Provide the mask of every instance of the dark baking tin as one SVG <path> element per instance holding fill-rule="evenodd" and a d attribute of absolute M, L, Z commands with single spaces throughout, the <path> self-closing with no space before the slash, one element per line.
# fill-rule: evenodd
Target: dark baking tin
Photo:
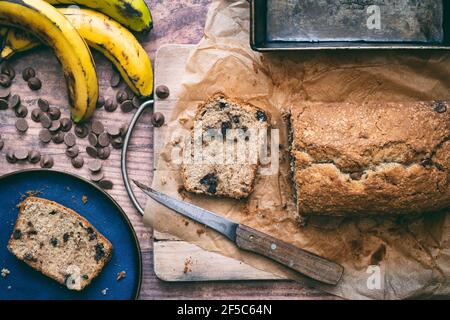
<path fill-rule="evenodd" d="M 287 51 L 310 50 L 328 50 L 381 49 L 443 49 L 450 50 L 450 1 L 443 0 L 443 41 L 438 43 L 434 42 L 411 42 L 406 41 L 402 42 L 376 41 L 318 41 L 314 42 L 308 41 L 289 41 L 291 40 L 273 41 L 269 40 L 267 29 L 268 0 L 250 0 L 250 16 L 251 20 L 250 31 L 250 43 L 253 50 L 262 52 L 269 51 Z M 286 23 L 285 28 L 293 28 L 292 24 Z"/>

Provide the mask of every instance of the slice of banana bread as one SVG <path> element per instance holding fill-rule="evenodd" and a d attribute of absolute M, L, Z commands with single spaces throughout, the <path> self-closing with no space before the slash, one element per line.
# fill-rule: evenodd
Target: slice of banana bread
<path fill-rule="evenodd" d="M 111 257 L 113 248 L 110 242 L 93 227 L 89 222 L 74 211 L 52 201 L 35 197 L 29 197 L 19 205 L 20 211 L 7 247 L 18 259 L 22 260 L 35 269 L 64 285 L 69 289 L 80 291 L 90 283 L 101 271 Z"/>
<path fill-rule="evenodd" d="M 191 135 L 190 151 L 185 150 L 184 161 L 182 168 L 182 176 L 186 190 L 194 193 L 228 197 L 238 199 L 245 198 L 249 196 L 253 190 L 259 163 L 260 148 L 264 148 L 265 135 L 269 127 L 269 118 L 266 112 L 252 105 L 228 98 L 223 95 L 219 94 L 199 106 L 194 122 L 194 129 Z"/>
<path fill-rule="evenodd" d="M 351 215 L 423 213 L 450 208 L 450 103 L 442 102 L 369 103 L 363 104 L 341 103 L 304 103 L 292 109 L 291 116 L 293 175 L 296 188 L 298 212 L 302 215 L 334 215 L 338 216 Z"/>

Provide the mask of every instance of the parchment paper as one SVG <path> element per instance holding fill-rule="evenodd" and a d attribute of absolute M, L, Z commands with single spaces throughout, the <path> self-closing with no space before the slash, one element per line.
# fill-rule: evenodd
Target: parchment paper
<path fill-rule="evenodd" d="M 249 7 L 247 1 L 216 0 L 212 3 L 205 26 L 205 36 L 191 56 L 183 80 L 184 91 L 165 131 L 165 146 L 157 160 L 153 188 L 196 204 L 339 263 L 345 267 L 345 274 L 339 285 L 334 287 L 316 283 L 264 258 L 238 250 L 232 243 L 214 231 L 196 232 L 204 227 L 181 217 L 149 200 L 145 217 L 146 223 L 161 232 L 167 232 L 207 250 L 240 260 L 259 269 L 290 278 L 345 298 L 360 299 L 398 299 L 435 296 L 450 296 L 450 219 L 446 212 L 417 216 L 409 216 L 398 218 L 374 217 L 359 219 L 312 218 L 302 225 L 296 215 L 289 178 L 289 159 L 287 149 L 286 123 L 281 115 L 291 106 L 303 100 L 320 101 L 402 101 L 450 99 L 450 52 L 417 51 L 413 53 L 405 51 L 279 53 L 261 54 L 252 51 L 249 46 Z M 249 199 L 239 201 L 192 195 L 182 191 L 179 167 L 171 161 L 180 140 L 192 124 L 192 118 L 198 102 L 203 101 L 218 91 L 254 104 L 270 112 L 273 126 L 280 129 L 282 149 L 279 174 L 258 177 L 255 191 Z M 381 289 L 368 285 L 368 281 L 374 285 L 370 266 L 378 266 L 381 276 Z"/>

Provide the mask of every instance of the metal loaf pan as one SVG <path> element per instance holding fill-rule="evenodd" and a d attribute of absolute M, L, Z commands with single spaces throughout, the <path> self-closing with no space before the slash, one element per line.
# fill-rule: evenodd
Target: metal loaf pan
<path fill-rule="evenodd" d="M 257 51 L 333 50 L 376 49 L 450 49 L 450 1 L 444 0 L 375 0 L 371 1 L 361 0 L 347 1 L 343 0 L 250 0 L 251 21 L 250 42 L 252 48 Z M 382 8 L 381 17 L 382 28 L 375 31 L 368 29 L 366 21 L 369 14 L 367 6 L 376 2 Z"/>

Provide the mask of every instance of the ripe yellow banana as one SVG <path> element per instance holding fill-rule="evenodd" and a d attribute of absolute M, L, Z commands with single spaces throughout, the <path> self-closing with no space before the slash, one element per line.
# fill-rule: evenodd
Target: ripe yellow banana
<path fill-rule="evenodd" d="M 110 18 L 102 14 L 89 9 L 65 8 L 58 8 L 58 11 L 63 14 L 72 24 L 86 41 L 88 45 L 104 54 L 116 67 L 129 87 L 138 95 L 143 96 L 151 96 L 153 89 L 153 75 L 151 62 L 146 52 L 133 35 L 125 28 Z M 0 58 L 9 58 L 15 53 L 28 50 L 41 44 L 39 40 L 33 37 L 28 36 L 21 30 L 12 28 L 6 33 L 4 46 L 0 54 Z"/>
<path fill-rule="evenodd" d="M 2 0 L 0 3 L 0 24 L 14 26 L 31 32 L 53 49 L 62 66 L 68 89 L 68 94 L 72 117 L 74 121 L 79 122 L 90 117 L 94 111 L 98 97 L 98 84 L 94 62 L 89 49 L 86 43 L 69 21 L 51 5 L 42 0 Z"/>
<path fill-rule="evenodd" d="M 148 32 L 152 27 L 152 17 L 149 9 L 144 0 L 44 0 L 53 5 L 78 5 L 93 9 L 110 17 L 130 29 L 137 32 Z"/>

